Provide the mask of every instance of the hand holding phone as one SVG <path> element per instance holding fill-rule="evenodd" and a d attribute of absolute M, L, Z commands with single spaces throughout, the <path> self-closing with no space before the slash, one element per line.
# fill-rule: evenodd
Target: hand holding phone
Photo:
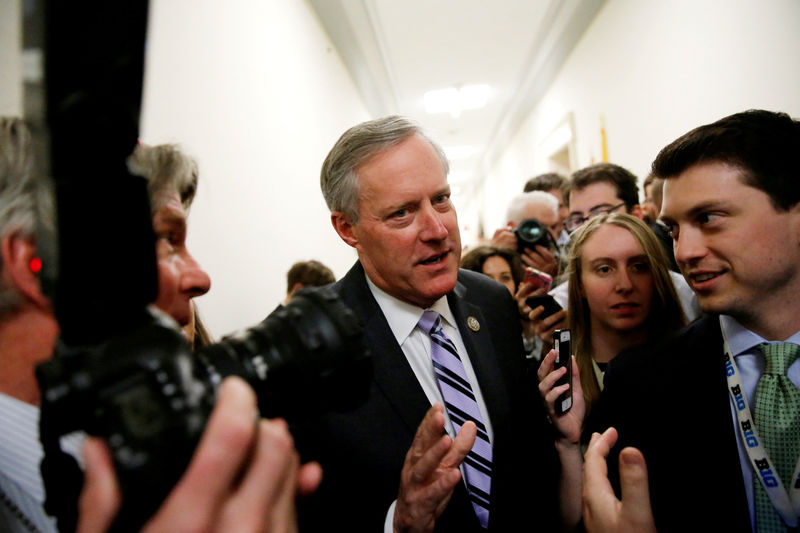
<path fill-rule="evenodd" d="M 544 319 L 562 309 L 561 307 L 551 295 L 544 294 L 542 295 L 536 295 L 526 298 L 526 303 L 532 310 L 539 306 L 545 306 L 543 311 L 538 318 L 540 320 Z"/>
<path fill-rule="evenodd" d="M 562 329 L 554 331 L 554 348 L 556 351 L 556 357 L 554 361 L 554 371 L 565 366 L 568 371 L 556 382 L 555 386 L 568 384 L 570 388 L 556 400 L 554 407 L 556 415 L 562 415 L 571 409 L 572 405 L 572 374 L 571 351 L 571 333 L 569 329 Z"/>
<path fill-rule="evenodd" d="M 531 267 L 526 267 L 523 282 L 528 282 L 532 284 L 534 291 L 543 287 L 545 292 L 549 291 L 552 285 L 553 277 L 546 273 Z"/>

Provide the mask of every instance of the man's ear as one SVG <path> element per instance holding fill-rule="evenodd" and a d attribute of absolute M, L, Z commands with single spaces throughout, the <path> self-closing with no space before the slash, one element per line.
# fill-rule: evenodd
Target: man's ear
<path fill-rule="evenodd" d="M 289 293 L 290 297 L 304 287 L 303 283 L 299 282 L 296 282 L 291 289 Z"/>
<path fill-rule="evenodd" d="M 331 214 L 331 221 L 334 228 L 344 242 L 353 247 L 357 247 L 358 241 L 354 231 L 354 224 L 351 223 L 349 218 L 343 211 L 333 211 Z"/>
<path fill-rule="evenodd" d="M 49 301 L 42 292 L 38 274 L 32 267 L 32 261 L 37 258 L 35 243 L 29 238 L 24 237 L 17 233 L 4 236 L 0 242 L 0 252 L 3 262 L 3 277 L 8 281 L 29 300 L 41 307 L 49 307 Z"/>

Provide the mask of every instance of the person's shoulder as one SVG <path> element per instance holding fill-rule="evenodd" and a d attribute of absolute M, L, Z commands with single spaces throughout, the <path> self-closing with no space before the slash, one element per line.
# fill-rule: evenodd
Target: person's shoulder
<path fill-rule="evenodd" d="M 509 321 L 517 318 L 518 310 L 513 298 L 506 286 L 481 273 L 460 269 L 458 275 L 458 282 L 453 292 L 450 296 L 452 305 L 454 297 L 461 301 L 477 306 L 482 310 L 486 319 L 488 314 L 500 321 Z"/>
<path fill-rule="evenodd" d="M 466 284 L 470 284 L 491 286 L 493 281 L 491 278 L 484 274 L 461 268 L 458 269 L 458 281 Z"/>
<path fill-rule="evenodd" d="M 478 293 L 497 294 L 501 295 L 504 293 L 509 294 L 507 288 L 502 284 L 496 281 L 484 274 L 464 269 L 459 269 L 458 274 L 458 282 L 471 291 L 471 293 Z M 458 290 L 455 291 L 458 295 Z M 496 298 L 496 296 L 491 297 Z"/>
<path fill-rule="evenodd" d="M 608 367 L 607 376 L 613 378 L 630 373 L 640 374 L 644 372 L 659 374 L 667 368 L 680 368 L 684 362 L 690 362 L 697 357 L 698 352 L 704 352 L 710 349 L 716 339 L 721 338 L 719 334 L 719 322 L 717 316 L 704 316 L 685 327 L 655 341 L 650 342 L 625 350 L 612 360 Z"/>
<path fill-rule="evenodd" d="M 557 285 L 550 290 L 548 294 L 553 297 L 556 301 L 563 309 L 567 309 L 568 305 L 568 298 L 569 284 L 568 280 Z"/>

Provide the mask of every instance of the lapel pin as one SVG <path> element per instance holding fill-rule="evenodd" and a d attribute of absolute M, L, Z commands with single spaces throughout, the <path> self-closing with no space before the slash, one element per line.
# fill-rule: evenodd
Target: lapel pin
<path fill-rule="evenodd" d="M 467 319 L 467 324 L 469 328 L 473 331 L 477 332 L 480 328 L 480 324 L 478 320 L 474 317 L 470 315 Z"/>

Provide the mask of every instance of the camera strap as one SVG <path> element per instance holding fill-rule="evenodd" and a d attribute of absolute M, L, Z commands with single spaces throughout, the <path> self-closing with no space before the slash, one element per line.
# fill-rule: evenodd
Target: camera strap
<path fill-rule="evenodd" d="M 759 436 L 751 413 L 738 368 L 732 355 L 727 341 L 724 327 L 721 327 L 723 339 L 723 346 L 725 354 L 725 367 L 729 393 L 734 405 L 738 421 L 739 433 L 753 469 L 774 507 L 786 525 L 796 528 L 800 511 L 800 460 L 795 468 L 793 477 L 788 493 L 765 449 Z"/>

